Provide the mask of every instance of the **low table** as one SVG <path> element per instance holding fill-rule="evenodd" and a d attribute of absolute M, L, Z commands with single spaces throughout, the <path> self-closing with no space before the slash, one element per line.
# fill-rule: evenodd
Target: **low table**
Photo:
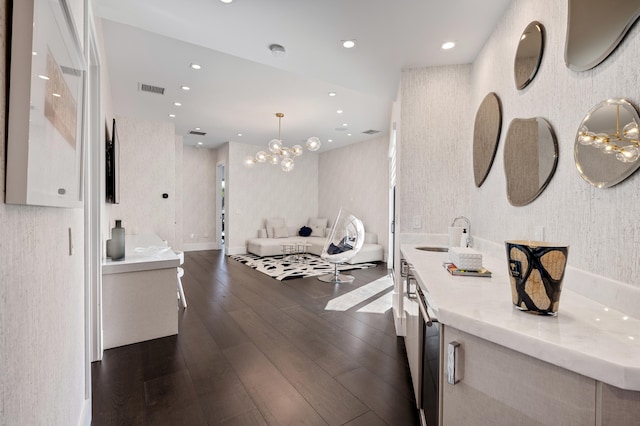
<path fill-rule="evenodd" d="M 283 260 L 287 260 L 293 262 L 301 262 L 306 260 L 306 256 L 308 248 L 312 244 L 304 242 L 290 242 L 286 243 L 282 243 L 282 250 Z"/>

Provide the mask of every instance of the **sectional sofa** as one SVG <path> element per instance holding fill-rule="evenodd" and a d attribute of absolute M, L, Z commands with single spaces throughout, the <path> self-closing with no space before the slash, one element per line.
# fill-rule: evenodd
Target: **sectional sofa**
<path fill-rule="evenodd" d="M 263 257 L 268 256 L 278 256 L 283 254 L 283 244 L 301 242 L 310 244 L 307 248 L 307 253 L 320 256 L 322 252 L 331 228 L 327 227 L 327 219 L 310 219 L 307 225 L 313 230 L 310 236 L 299 236 L 300 227 L 286 226 L 284 219 L 275 218 L 266 220 L 265 228 L 258 230 L 258 237 L 247 240 L 247 252 Z M 361 249 L 354 258 L 347 262 L 351 264 L 384 261 L 384 247 L 377 243 L 377 234 L 365 231 L 365 241 Z"/>

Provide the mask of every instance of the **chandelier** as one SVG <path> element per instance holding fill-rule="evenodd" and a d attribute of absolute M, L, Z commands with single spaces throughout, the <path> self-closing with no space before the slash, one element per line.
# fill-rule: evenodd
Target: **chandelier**
<path fill-rule="evenodd" d="M 616 126 L 614 134 L 600 133 L 595 133 L 589 130 L 586 125 L 583 125 L 578 133 L 577 139 L 580 144 L 600 149 L 603 154 L 616 154 L 616 159 L 624 163 L 631 163 L 637 161 L 640 156 L 640 143 L 639 139 L 640 133 L 640 129 L 634 118 L 620 130 L 620 104 L 616 104 Z"/>
<path fill-rule="evenodd" d="M 291 147 L 284 146 L 281 136 L 281 120 L 285 115 L 282 113 L 275 113 L 278 118 L 278 138 L 270 141 L 268 145 L 269 153 L 262 151 L 257 152 L 255 156 L 247 156 L 244 161 L 245 166 L 251 168 L 257 163 L 263 163 L 267 162 L 273 165 L 280 164 L 281 168 L 284 172 L 290 172 L 294 167 L 294 158 L 302 155 L 304 150 L 301 145 L 295 145 Z M 309 151 L 317 151 L 321 145 L 321 141 L 316 137 L 310 137 L 306 142 L 306 146 Z"/>

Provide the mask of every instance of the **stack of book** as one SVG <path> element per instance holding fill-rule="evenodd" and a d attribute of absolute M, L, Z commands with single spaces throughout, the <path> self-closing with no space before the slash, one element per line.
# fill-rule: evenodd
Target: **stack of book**
<path fill-rule="evenodd" d="M 491 277 L 492 275 L 491 271 L 483 267 L 476 269 L 459 269 L 454 263 L 446 262 L 442 264 L 448 272 L 452 275 L 457 276 L 466 276 L 487 277 Z"/>

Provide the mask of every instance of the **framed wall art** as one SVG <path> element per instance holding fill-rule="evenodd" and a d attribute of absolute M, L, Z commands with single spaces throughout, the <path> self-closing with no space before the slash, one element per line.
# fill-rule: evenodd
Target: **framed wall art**
<path fill-rule="evenodd" d="M 86 68 L 83 54 L 70 9 L 66 0 L 22 0 L 13 3 L 12 30 L 7 142 L 6 203 L 73 208 L 82 207 L 83 177 L 83 127 Z"/>

